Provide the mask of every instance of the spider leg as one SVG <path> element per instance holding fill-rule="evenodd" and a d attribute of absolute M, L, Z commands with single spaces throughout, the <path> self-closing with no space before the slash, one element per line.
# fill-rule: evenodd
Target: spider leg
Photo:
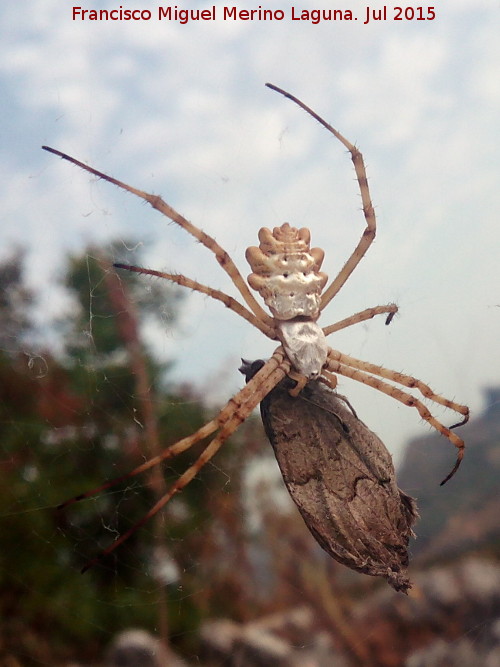
<path fill-rule="evenodd" d="M 358 323 L 368 320 L 380 314 L 388 314 L 386 320 L 386 324 L 389 324 L 393 317 L 398 311 L 398 306 L 394 304 L 389 304 L 387 305 L 374 307 L 366 309 L 355 314 L 338 322 L 323 328 L 323 332 L 325 336 Z"/>
<path fill-rule="evenodd" d="M 465 445 L 462 439 L 436 419 L 422 402 L 410 394 L 403 391 L 355 367 L 340 362 L 335 357 L 335 351 L 331 350 L 330 351 L 326 366 L 326 370 L 345 376 L 374 388 L 388 395 L 406 405 L 410 407 L 415 407 L 422 418 L 448 439 L 458 448 L 457 460 L 451 471 L 440 484 L 443 485 L 455 474 L 463 458 Z M 334 356 L 330 355 L 334 351 Z"/>
<path fill-rule="evenodd" d="M 337 376 L 335 374 L 330 372 L 323 368 L 321 375 L 318 380 L 334 390 L 336 389 L 338 382 Z"/>
<path fill-rule="evenodd" d="M 241 274 L 229 255 L 213 238 L 191 223 L 168 204 L 159 196 L 144 192 L 114 178 L 89 166 L 62 152 L 47 146 L 41 146 L 45 150 L 50 152 L 94 175 L 113 184 L 122 189 L 146 201 L 154 208 L 185 230 L 195 238 L 214 254 L 218 262 L 230 277 L 233 282 L 247 304 L 256 317 L 268 325 L 272 327 L 272 319 L 261 307 L 252 294 Z"/>
<path fill-rule="evenodd" d="M 308 377 L 292 369 L 288 373 L 288 375 L 291 379 L 296 381 L 296 386 L 289 390 L 290 397 L 297 397 L 305 386 L 309 380 Z"/>
<path fill-rule="evenodd" d="M 153 517 L 168 503 L 175 494 L 179 492 L 189 484 L 205 464 L 209 462 L 218 451 L 225 441 L 238 428 L 260 401 L 262 397 L 259 395 L 256 399 L 244 405 L 238 415 L 228 421 L 217 436 L 213 438 L 193 464 L 184 472 L 170 488 L 146 514 L 129 529 L 124 533 L 98 556 L 87 563 L 82 570 L 83 573 L 106 556 L 110 554 Z M 279 374 L 275 384 L 286 374 L 284 372 L 282 377 Z"/>
<path fill-rule="evenodd" d="M 352 368 L 355 368 L 368 373 L 382 377 L 409 388 L 415 388 L 425 397 L 464 416 L 462 421 L 449 428 L 455 428 L 464 424 L 469 420 L 469 407 L 458 404 L 437 394 L 427 385 L 421 381 L 415 378 L 396 371 L 390 370 L 378 365 L 362 361 L 329 348 L 329 359 L 338 361 Z"/>
<path fill-rule="evenodd" d="M 181 475 L 168 491 L 144 516 L 100 554 L 85 565 L 82 572 L 86 571 L 103 557 L 111 553 L 151 518 L 158 513 L 173 496 L 185 487 L 217 452 L 225 441 L 241 424 L 264 397 L 283 379 L 290 369 L 291 365 L 280 346 L 273 355 L 245 387 L 229 400 L 216 417 L 190 436 L 179 441 L 166 449 L 162 453 L 139 466 L 129 473 L 106 483 L 98 488 L 76 497 L 59 506 L 63 508 L 77 501 L 91 496 L 131 477 L 135 476 L 188 449 L 193 445 L 219 429 L 219 433 L 213 438 L 193 464 Z"/>
<path fill-rule="evenodd" d="M 361 152 L 350 142 L 315 112 L 296 97 L 274 85 L 267 82 L 266 86 L 288 98 L 309 114 L 331 133 L 346 147 L 350 154 L 353 162 L 362 200 L 362 207 L 367 225 L 357 246 L 339 273 L 321 297 L 320 311 L 324 309 L 342 287 L 367 251 L 376 236 L 376 219 L 373 205 L 371 200 L 363 158 Z"/>
<path fill-rule="evenodd" d="M 124 269 L 129 271 L 161 278 L 166 279 L 177 284 L 202 293 L 207 295 L 216 300 L 221 301 L 224 305 L 256 327 L 267 336 L 272 339 L 276 338 L 275 330 L 257 317 L 234 298 L 222 292 L 179 274 L 170 274 L 158 271 L 135 266 L 118 263 L 113 263 L 114 268 Z"/>
<path fill-rule="evenodd" d="M 240 404 L 244 404 L 253 393 L 257 381 L 269 392 L 275 385 L 269 386 L 268 376 L 279 367 L 285 368 L 283 376 L 289 371 L 290 365 L 280 346 L 275 351 L 269 360 L 255 376 L 256 382 L 249 383 L 226 403 L 215 418 L 201 427 L 194 433 L 178 441 L 165 449 L 158 455 L 144 462 L 129 472 L 106 482 L 101 485 L 67 500 L 55 508 L 61 510 L 77 502 L 94 496 L 126 480 L 139 475 L 156 466 L 162 462 L 176 456 L 190 448 L 196 443 L 204 439 L 216 431 L 233 413 L 237 412 Z"/>
<path fill-rule="evenodd" d="M 214 419 L 204 425 L 193 434 L 178 441 L 172 445 L 164 449 L 162 453 L 146 461 L 127 473 L 107 481 L 103 484 L 88 491 L 71 498 L 57 506 L 56 510 L 62 510 L 75 503 L 94 496 L 125 481 L 141 474 L 164 461 L 174 457 L 190 448 L 197 442 L 207 437 L 217 430 L 219 426 L 217 419 Z"/>

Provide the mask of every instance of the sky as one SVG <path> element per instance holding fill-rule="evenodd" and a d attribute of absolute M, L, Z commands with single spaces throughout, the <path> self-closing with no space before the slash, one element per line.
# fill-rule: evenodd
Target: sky
<path fill-rule="evenodd" d="M 435 0 L 433 19 L 426 4 L 421 19 L 396 21 L 395 4 L 386 2 L 387 19 L 365 23 L 367 10 L 378 10 L 383 3 L 345 2 L 337 8 L 351 10 L 358 20 L 292 21 L 292 2 L 262 2 L 262 7 L 284 10 L 282 21 L 223 21 L 223 4 L 216 5 L 216 20 L 185 23 L 157 19 L 158 3 L 80 0 L 85 9 L 150 9 L 150 21 L 91 21 L 72 18 L 72 4 L 65 0 L 25 0 L 21 3 L 4 3 L 0 18 L 2 114 L 0 260 L 16 245 L 27 248 L 27 280 L 38 293 L 40 322 L 63 313 L 67 303 L 57 286 L 68 254 L 81 252 L 90 242 L 108 248 L 117 240 L 123 242 L 123 254 L 111 257 L 115 262 L 130 258 L 127 243 L 141 251 L 140 263 L 154 269 L 179 273 L 237 296 L 236 290 L 209 251 L 142 202 L 39 149 L 48 144 L 140 189 L 155 193 L 212 236 L 230 253 L 245 277 L 250 272 L 244 257 L 246 247 L 257 244 L 258 228 L 289 224 L 310 227 L 313 245 L 325 249 L 323 269 L 332 279 L 355 247 L 365 226 L 352 164 L 343 146 L 297 107 L 263 85 L 269 81 L 297 95 L 363 151 L 377 218 L 377 240 L 320 320 L 324 326 L 370 306 L 396 302 L 401 310 L 389 328 L 381 317 L 330 336 L 329 345 L 347 354 L 416 376 L 447 397 L 470 406 L 474 414 L 484 408 L 482 389 L 499 384 L 500 276 L 499 261 L 500 169 L 498 144 L 500 108 L 500 4 L 491 0 Z M 224 401 L 243 384 L 237 369 L 241 358 L 268 357 L 275 346 L 256 329 L 210 298 L 189 292 L 177 327 L 144 332 L 162 359 L 173 360 L 172 382 L 193 384 L 210 402 Z M 407 438 L 431 432 L 415 411 L 355 382 L 341 378 L 339 386 L 366 423 L 380 435 L 396 458 Z M 305 0 L 295 5 L 295 14 L 328 5 Z M 456 417 L 433 405 L 435 415 L 449 425 Z M 209 8 L 213 5 L 180 0 L 179 8 Z M 259 5 L 246 2 L 237 7 L 258 9 Z"/>

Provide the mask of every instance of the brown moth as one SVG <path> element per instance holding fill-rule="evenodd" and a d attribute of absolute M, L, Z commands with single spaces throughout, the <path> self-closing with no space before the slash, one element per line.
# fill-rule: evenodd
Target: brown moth
<path fill-rule="evenodd" d="M 347 400 L 318 380 L 309 381 L 296 398 L 289 393 L 296 383 L 287 376 L 260 403 L 261 414 L 265 430 L 272 446 L 286 486 L 311 533 L 322 548 L 337 561 L 360 573 L 384 577 L 396 591 L 406 592 L 412 586 L 407 575 L 409 538 L 413 535 L 412 527 L 418 517 L 416 501 L 398 488 L 391 456 L 382 441 L 359 419 Z M 243 360 L 241 371 L 249 381 L 264 364 L 261 360 L 251 362 Z"/>

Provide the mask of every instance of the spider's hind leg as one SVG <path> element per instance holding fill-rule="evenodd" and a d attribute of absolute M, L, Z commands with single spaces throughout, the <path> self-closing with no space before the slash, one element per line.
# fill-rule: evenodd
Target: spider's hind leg
<path fill-rule="evenodd" d="M 468 415 L 468 408 L 454 403 L 432 392 L 430 397 L 425 391 L 428 387 L 421 382 L 407 376 L 351 358 L 334 350 L 330 349 L 326 369 L 362 383 L 380 391 L 408 406 L 416 408 L 422 418 L 451 442 L 458 450 L 456 463 L 451 471 L 440 484 L 444 485 L 456 472 L 464 456 L 465 442 L 433 416 L 429 410 L 421 401 L 411 394 L 396 387 L 370 373 L 375 373 L 382 377 L 386 377 L 394 382 L 419 389 L 427 398 L 464 414 Z"/>
<path fill-rule="evenodd" d="M 243 423 L 258 404 L 288 373 L 291 365 L 280 346 L 256 374 L 220 411 L 216 417 L 190 436 L 186 437 L 164 450 L 161 454 L 146 462 L 129 473 L 109 482 L 89 492 L 80 495 L 62 504 L 60 508 L 96 494 L 101 491 L 153 467 L 163 461 L 191 448 L 194 444 L 203 440 L 218 430 L 217 434 L 207 445 L 195 461 L 145 515 L 98 556 L 87 563 L 82 571 L 86 571 L 105 556 L 111 553 L 161 510 L 175 494 L 181 491 L 198 473 L 204 465 L 210 461 L 230 435 Z"/>

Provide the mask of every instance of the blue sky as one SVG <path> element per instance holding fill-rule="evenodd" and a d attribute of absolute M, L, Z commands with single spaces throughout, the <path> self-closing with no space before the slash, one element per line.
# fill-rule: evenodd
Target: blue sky
<path fill-rule="evenodd" d="M 218 239 L 247 276 L 244 248 L 256 244 L 258 228 L 284 223 L 311 228 L 313 243 L 326 249 L 324 269 L 333 279 L 365 229 L 352 165 L 342 146 L 292 104 L 263 86 L 268 80 L 299 96 L 363 151 L 378 219 L 378 236 L 367 256 L 320 320 L 325 325 L 369 306 L 396 301 L 402 311 L 388 329 L 380 319 L 331 336 L 330 345 L 348 354 L 417 376 L 439 392 L 477 410 L 483 408 L 481 388 L 499 383 L 500 273 L 498 230 L 500 210 L 499 120 L 500 114 L 500 5 L 490 0 L 439 1 L 434 21 L 393 21 L 393 3 L 388 3 L 388 21 L 363 25 L 366 5 L 352 1 L 339 8 L 352 9 L 361 19 L 311 24 L 289 20 L 290 3 L 277 0 L 262 6 L 285 9 L 288 17 L 280 22 L 214 22 L 198 23 L 73 21 L 68 0 L 25 0 L 2 7 L 0 72 L 2 93 L 1 253 L 4 257 L 15 243 L 28 247 L 28 276 L 47 315 L 63 312 L 65 303 L 55 284 L 68 251 L 76 252 L 89 244 L 134 239 L 141 244 L 144 264 L 155 269 L 181 273 L 235 295 L 235 291 L 210 253 L 141 202 L 39 150 L 42 144 L 49 144 L 139 188 L 161 194 L 173 207 Z M 224 400 L 240 385 L 239 358 L 268 357 L 274 346 L 255 329 L 215 302 L 196 294 L 188 294 L 178 330 L 146 331 L 161 356 L 175 361 L 172 380 L 192 383 L 215 400 Z M 362 417 L 396 454 L 407 436 L 428 432 L 417 413 L 374 391 L 342 379 L 339 390 L 348 395 Z M 84 8 L 157 8 L 155 2 L 82 2 Z M 449 424 L 455 417 L 436 409 L 436 415 Z M 307 0 L 294 7 L 327 7 Z M 178 6 L 205 7 L 190 0 Z"/>

